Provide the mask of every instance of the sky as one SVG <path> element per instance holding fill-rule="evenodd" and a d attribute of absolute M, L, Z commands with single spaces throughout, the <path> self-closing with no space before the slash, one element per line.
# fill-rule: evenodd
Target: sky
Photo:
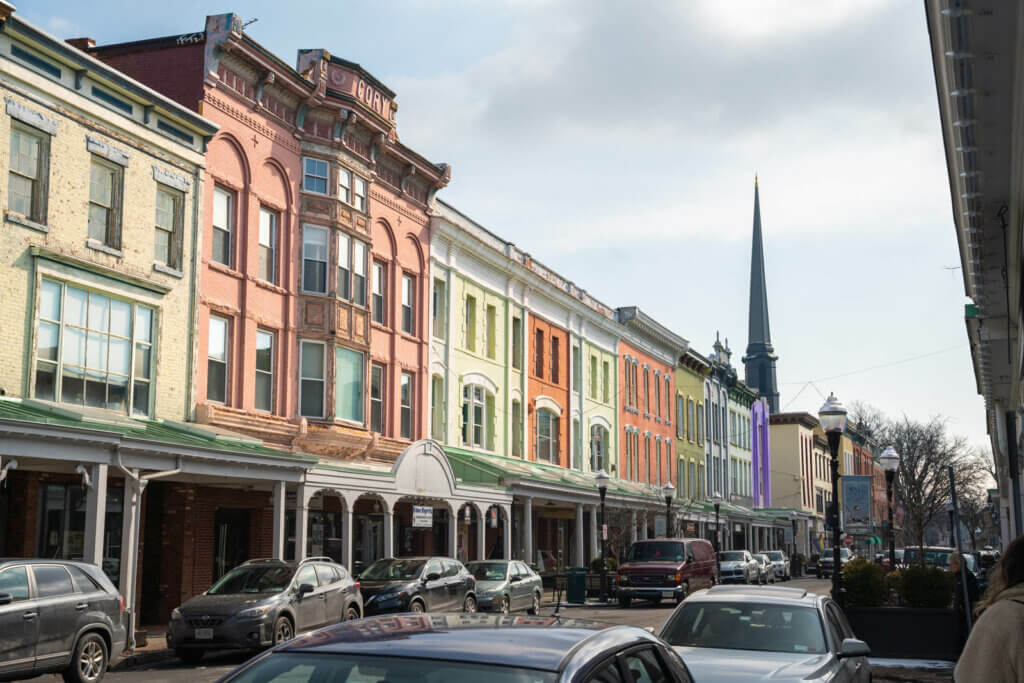
<path fill-rule="evenodd" d="M 977 394 L 964 322 L 964 285 L 955 237 L 923 3 L 894 0 L 685 0 L 384 0 L 306 1 L 300 13 L 279 2 L 259 1 L 220 5 L 184 0 L 168 4 L 103 0 L 18 2 L 20 15 L 62 38 L 89 36 L 102 44 L 201 31 L 207 14 L 234 11 L 250 22 L 246 33 L 291 64 L 299 48 L 321 48 L 362 65 L 397 93 L 399 134 L 403 142 L 430 159 L 452 165 L 452 182 L 439 197 L 612 306 L 637 305 L 708 355 L 717 333 L 729 341 L 737 369 L 746 346 L 754 175 L 759 175 L 769 304 L 782 408 L 816 413 L 830 390 L 846 404 L 864 401 L 894 416 L 949 418 L 951 429 L 979 447 L 987 444 L 983 402 Z"/>

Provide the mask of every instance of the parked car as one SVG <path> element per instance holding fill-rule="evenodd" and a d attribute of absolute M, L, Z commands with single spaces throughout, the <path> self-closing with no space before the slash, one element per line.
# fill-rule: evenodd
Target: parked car
<path fill-rule="evenodd" d="M 812 680 L 825 682 L 870 681 L 869 646 L 857 639 L 841 609 L 830 597 L 792 588 L 768 587 L 717 586 L 709 590 L 691 595 L 668 619 L 660 634 L 682 657 L 696 680 L 714 682 L 756 681 L 791 682 Z"/>
<path fill-rule="evenodd" d="M 721 551 L 718 556 L 719 564 L 719 574 L 721 583 L 736 582 L 748 584 L 757 582 L 760 570 L 757 562 L 753 558 L 750 552 L 745 550 Z"/>
<path fill-rule="evenodd" d="M 831 548 L 822 553 L 817 562 L 816 573 L 818 579 L 832 576 L 834 565 L 834 555 Z M 856 558 L 849 548 L 844 547 L 840 549 L 840 571 L 851 561 Z"/>
<path fill-rule="evenodd" d="M 117 590 L 99 567 L 83 563 L 57 560 L 26 559 L 0 561 L 0 679 L 29 678 L 50 672 L 63 672 L 65 680 L 80 683 L 98 683 L 104 676 L 112 656 L 120 654 L 125 648 L 126 632 L 122 624 L 123 601 Z"/>
<path fill-rule="evenodd" d="M 498 615 L 407 615 L 373 617 L 334 626 L 294 640 L 251 660 L 222 678 L 222 682 L 266 683 L 285 681 L 445 681 L 451 683 L 483 681 L 490 683 L 565 683 L 639 681 L 666 683 L 693 683 L 685 664 L 671 647 L 646 630 L 629 626 L 612 626 L 586 620 L 523 616 L 512 619 Z"/>
<path fill-rule="evenodd" d="M 477 608 L 476 586 L 474 576 L 457 560 L 439 557 L 380 558 L 358 576 L 365 599 L 365 611 L 366 615 L 401 612 L 437 612 L 454 611 L 475 612 Z"/>
<path fill-rule="evenodd" d="M 343 566 L 326 557 L 311 557 L 295 563 L 272 559 L 250 560 L 229 571 L 205 592 L 190 599 L 172 611 L 166 642 L 185 663 L 197 663 L 207 651 L 218 649 L 259 649 L 286 641 L 295 635 L 337 622 L 362 617 L 363 601 L 359 585 Z"/>
<path fill-rule="evenodd" d="M 759 573 L 758 574 L 758 583 L 769 584 L 775 584 L 775 572 L 773 564 L 765 554 L 754 554 L 753 557 L 758 564 Z"/>
<path fill-rule="evenodd" d="M 908 566 L 918 564 L 948 569 L 948 561 L 949 555 L 956 549 L 946 546 L 908 546 L 904 548 L 904 561 Z"/>
<path fill-rule="evenodd" d="M 791 564 L 789 559 L 782 551 L 776 550 L 765 553 L 774 566 L 775 576 L 777 580 L 787 581 L 791 579 Z"/>
<path fill-rule="evenodd" d="M 541 577 L 520 561 L 488 560 L 471 562 L 466 565 L 466 569 L 472 574 L 476 582 L 477 608 L 482 611 L 499 611 L 505 614 L 518 610 L 526 609 L 531 614 L 538 614 L 543 590 Z"/>
<path fill-rule="evenodd" d="M 664 599 L 674 599 L 681 602 L 690 592 L 711 586 L 716 582 L 716 566 L 714 549 L 709 541 L 702 539 L 651 539 L 633 543 L 625 555 L 625 562 L 617 569 L 616 592 L 620 606 L 629 607 L 633 599 L 647 599 L 657 603 Z"/>

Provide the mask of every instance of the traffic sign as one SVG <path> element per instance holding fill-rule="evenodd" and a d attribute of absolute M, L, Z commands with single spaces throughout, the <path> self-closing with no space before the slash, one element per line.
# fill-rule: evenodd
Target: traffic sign
<path fill-rule="evenodd" d="M 853 545 L 854 543 L 854 539 L 852 535 L 845 535 L 844 540 L 844 544 L 848 547 Z"/>

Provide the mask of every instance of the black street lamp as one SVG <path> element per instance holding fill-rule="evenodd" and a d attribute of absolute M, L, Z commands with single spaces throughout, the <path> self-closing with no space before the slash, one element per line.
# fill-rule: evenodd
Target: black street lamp
<path fill-rule="evenodd" d="M 671 538 L 673 537 L 672 523 L 672 511 L 671 507 L 675 492 L 675 488 L 670 481 L 663 486 L 662 491 L 666 504 L 666 537 Z"/>
<path fill-rule="evenodd" d="M 888 528 L 887 532 L 889 549 L 889 568 L 891 572 L 896 569 L 895 552 L 894 512 L 893 499 L 893 487 L 895 476 L 899 468 L 900 456 L 893 447 L 889 445 L 879 457 L 879 461 L 885 473 L 888 510 Z"/>
<path fill-rule="evenodd" d="M 828 440 L 831 458 L 832 492 L 832 505 L 830 510 L 833 538 L 832 598 L 843 608 L 844 604 L 842 593 L 842 568 L 840 556 L 841 534 L 839 519 L 839 449 L 841 438 L 846 426 L 847 411 L 831 392 L 828 398 L 819 411 L 819 420 Z"/>
<path fill-rule="evenodd" d="M 605 516 L 605 502 L 608 483 L 610 476 L 602 469 L 595 474 L 594 479 L 600 495 L 600 513 L 601 555 L 600 596 L 600 601 L 604 603 L 607 599 L 607 574 L 606 551 Z"/>
<path fill-rule="evenodd" d="M 715 515 L 715 529 L 714 548 L 716 555 L 719 551 L 720 535 L 720 520 L 719 522 L 721 497 L 720 493 L 716 490 L 713 495 Z"/>

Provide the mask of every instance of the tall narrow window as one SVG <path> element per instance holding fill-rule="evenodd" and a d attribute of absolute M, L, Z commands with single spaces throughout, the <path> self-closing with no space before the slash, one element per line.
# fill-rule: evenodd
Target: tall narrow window
<path fill-rule="evenodd" d="M 581 351 L 578 346 L 571 347 L 572 359 L 572 388 L 574 392 L 580 392 L 582 384 L 582 362 Z"/>
<path fill-rule="evenodd" d="M 352 173 L 346 169 L 342 168 L 338 172 L 338 198 L 343 202 L 351 204 L 352 200 L 351 188 L 352 184 Z"/>
<path fill-rule="evenodd" d="M 684 400 L 682 396 L 676 396 L 676 437 L 681 439 L 685 437 L 683 416 L 684 414 Z"/>
<path fill-rule="evenodd" d="M 307 192 L 311 192 L 319 194 L 327 194 L 328 182 L 328 163 L 324 160 L 312 158 L 303 158 L 304 167 L 303 184 L 303 190 Z"/>
<path fill-rule="evenodd" d="M 662 417 L 661 406 L 661 394 L 659 378 L 656 373 L 654 378 L 655 396 L 655 410 L 657 419 Z"/>
<path fill-rule="evenodd" d="M 431 438 L 436 441 L 445 442 L 444 391 L 444 379 L 439 375 L 433 375 L 431 382 Z"/>
<path fill-rule="evenodd" d="M 320 294 L 326 294 L 327 290 L 328 244 L 328 230 L 322 227 L 309 225 L 303 225 L 303 270 L 302 287 L 305 292 Z"/>
<path fill-rule="evenodd" d="M 486 340 L 486 356 L 491 359 L 496 359 L 497 349 L 496 321 L 497 313 L 495 305 L 486 305 L 486 312 L 485 328 Z"/>
<path fill-rule="evenodd" d="M 12 121 L 10 139 L 10 162 L 8 192 L 8 209 L 40 224 L 46 222 L 45 209 L 47 190 L 47 180 L 49 161 L 49 136 L 42 132 L 19 124 Z"/>
<path fill-rule="evenodd" d="M 367 247 L 365 243 L 357 240 L 353 242 L 352 259 L 352 269 L 353 273 L 352 292 L 352 302 L 360 306 L 366 306 L 366 275 Z"/>
<path fill-rule="evenodd" d="M 351 300 L 351 282 L 352 278 L 351 263 L 351 238 L 343 232 L 339 232 L 337 236 L 338 258 L 337 293 L 338 297 L 344 300 Z"/>
<path fill-rule="evenodd" d="M 644 482 L 648 484 L 652 482 L 651 471 L 651 440 L 649 435 L 644 436 L 644 461 L 643 465 L 644 477 Z"/>
<path fill-rule="evenodd" d="M 320 418 L 324 417 L 325 373 L 325 343 L 303 340 L 300 344 L 300 414 L 307 417 Z"/>
<path fill-rule="evenodd" d="M 235 194 L 220 187 L 215 187 L 213 197 L 213 228 L 211 257 L 213 261 L 229 267 L 233 267 L 233 235 Z"/>
<path fill-rule="evenodd" d="M 513 457 L 521 458 L 522 456 L 523 419 L 522 414 L 522 403 L 518 400 L 514 399 L 512 402 L 512 453 Z"/>
<path fill-rule="evenodd" d="M 552 411 L 540 408 L 537 412 L 537 430 L 536 441 L 537 447 L 536 460 L 559 464 L 559 417 Z"/>
<path fill-rule="evenodd" d="M 463 445 L 480 448 L 484 448 L 487 443 L 487 430 L 489 422 L 487 411 L 488 402 L 486 389 L 479 385 L 464 385 L 463 390 L 462 415 L 462 439 Z"/>
<path fill-rule="evenodd" d="M 632 374 L 631 367 L 631 361 L 627 359 L 624 362 L 624 367 L 625 371 L 624 374 L 625 396 L 624 402 L 627 407 L 632 407 L 632 383 L 631 378 Z"/>
<path fill-rule="evenodd" d="M 183 193 L 158 184 L 156 197 L 154 260 L 176 270 L 181 268 L 181 238 L 183 227 Z"/>
<path fill-rule="evenodd" d="M 551 381 L 556 384 L 559 382 L 559 372 L 560 350 L 559 351 L 560 339 L 556 336 L 552 336 L 551 341 Z"/>
<path fill-rule="evenodd" d="M 608 444 L 608 430 L 600 425 L 592 425 L 590 432 L 590 437 L 591 457 L 590 466 L 592 471 L 596 472 L 602 470 L 607 472 L 608 466 L 605 461 Z"/>
<path fill-rule="evenodd" d="M 413 374 L 406 372 L 402 372 L 400 380 L 400 437 L 406 439 L 413 439 L 413 397 L 414 393 L 413 380 Z"/>
<path fill-rule="evenodd" d="M 649 370 L 645 368 L 644 370 L 643 379 L 644 405 L 644 413 L 649 415 L 650 410 Z"/>
<path fill-rule="evenodd" d="M 364 375 L 363 354 L 359 352 L 340 346 L 335 346 L 336 387 L 335 391 L 336 397 L 335 415 L 339 419 L 357 423 L 363 423 L 364 407 Z"/>
<path fill-rule="evenodd" d="M 383 365 L 371 363 L 370 394 L 370 430 L 379 433 L 384 433 L 385 410 L 385 369 Z"/>
<path fill-rule="evenodd" d="M 515 370 L 522 370 L 522 363 L 523 345 L 522 341 L 523 337 L 522 319 L 518 317 L 513 317 L 512 322 L 512 365 Z"/>
<path fill-rule="evenodd" d="M 633 400 L 633 408 L 639 410 L 639 364 L 635 359 L 632 363 L 632 378 Z"/>
<path fill-rule="evenodd" d="M 671 388 L 670 379 L 667 374 L 664 378 L 665 389 L 664 393 L 665 401 L 665 413 L 664 413 L 666 420 L 671 420 Z"/>
<path fill-rule="evenodd" d="M 227 398 L 229 324 L 226 319 L 211 315 L 209 322 L 207 385 L 207 400 L 226 404 Z"/>
<path fill-rule="evenodd" d="M 694 442 L 694 432 L 696 432 L 696 440 L 700 443 L 704 442 L 701 436 L 700 420 L 701 412 L 699 408 L 695 410 L 695 405 L 693 401 L 689 399 L 688 404 L 687 429 L 687 439 Z M 695 430 L 695 411 L 697 420 Z"/>
<path fill-rule="evenodd" d="M 445 280 L 438 278 L 434 279 L 432 306 L 432 333 L 434 337 L 443 340 L 447 340 L 447 289 Z"/>
<path fill-rule="evenodd" d="M 602 388 L 601 401 L 608 404 L 610 400 L 610 365 L 608 361 L 602 361 L 602 371 L 601 384 Z"/>
<path fill-rule="evenodd" d="M 538 329 L 535 332 L 535 375 L 539 378 L 543 378 L 544 374 L 544 334 L 542 330 Z"/>
<path fill-rule="evenodd" d="M 414 309 L 415 295 L 415 278 L 411 275 L 407 274 L 403 274 L 402 279 L 402 316 L 401 327 L 403 332 L 411 335 L 415 334 L 415 320 Z"/>
<path fill-rule="evenodd" d="M 476 352 L 476 300 L 474 296 L 467 295 L 465 299 L 464 325 L 465 327 L 465 346 L 468 351 Z"/>
<path fill-rule="evenodd" d="M 366 180 L 358 176 L 354 176 L 354 200 L 353 205 L 360 211 L 366 213 L 366 208 L 367 184 Z"/>
<path fill-rule="evenodd" d="M 123 171 L 122 167 L 105 161 L 93 155 L 90 168 L 90 180 L 88 234 L 90 238 L 106 246 L 116 249 L 121 249 L 121 200 Z"/>
<path fill-rule="evenodd" d="M 656 439 L 655 444 L 655 459 L 654 466 L 656 473 L 656 484 L 661 487 L 662 481 L 662 443 L 660 439 Z"/>
<path fill-rule="evenodd" d="M 372 267 L 372 295 L 371 304 L 372 320 L 377 323 L 386 325 L 386 267 L 382 262 L 374 260 Z"/>
<path fill-rule="evenodd" d="M 257 329 L 256 340 L 255 395 L 255 408 L 260 411 L 273 412 L 274 407 L 273 382 L 274 369 L 275 333 Z"/>
<path fill-rule="evenodd" d="M 597 373 L 598 364 L 598 360 L 595 355 L 591 355 L 590 359 L 589 394 L 590 398 L 597 401 L 598 371 Z"/>
<path fill-rule="evenodd" d="M 276 251 L 278 227 L 278 214 L 264 207 L 260 207 L 259 213 L 258 270 L 257 276 L 262 280 L 272 284 L 276 284 Z"/>

